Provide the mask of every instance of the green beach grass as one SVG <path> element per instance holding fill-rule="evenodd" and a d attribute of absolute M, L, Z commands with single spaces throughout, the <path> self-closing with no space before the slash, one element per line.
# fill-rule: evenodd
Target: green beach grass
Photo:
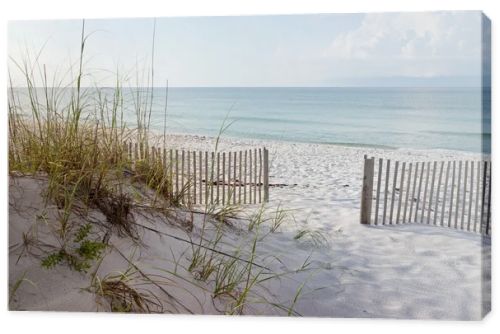
<path fill-rule="evenodd" d="M 62 85 L 63 80 L 50 73 L 35 59 L 11 60 L 15 70 L 23 72 L 26 88 L 24 97 L 11 85 L 8 93 L 9 125 L 9 172 L 11 177 L 37 176 L 45 180 L 48 189 L 43 195 L 46 207 L 57 206 L 57 216 L 45 220 L 53 219 L 52 238 L 56 241 L 37 255 L 41 265 L 49 272 L 58 266 L 66 266 L 87 276 L 90 284 L 85 289 L 95 295 L 97 305 L 105 305 L 106 310 L 120 312 L 165 312 L 166 307 L 175 305 L 147 287 L 153 286 L 167 296 L 169 287 L 162 282 L 177 279 L 209 293 L 212 297 L 223 301 L 224 308 L 219 311 L 226 314 L 244 314 L 249 305 L 266 303 L 284 315 L 298 315 L 293 309 L 300 295 L 304 282 L 297 285 L 297 294 L 287 303 L 272 302 L 265 286 L 266 282 L 285 276 L 288 272 L 275 272 L 268 268 L 258 250 L 259 243 L 270 233 L 274 233 L 287 218 L 288 213 L 281 207 L 270 209 L 263 206 L 248 219 L 248 236 L 242 245 L 230 245 L 224 242 L 225 234 L 233 232 L 227 227 L 231 220 L 246 220 L 240 215 L 241 207 L 233 205 L 219 206 L 205 204 L 203 208 L 195 208 L 170 191 L 174 175 L 169 175 L 159 161 L 147 158 L 137 162 L 131 161 L 125 151 L 123 143 L 132 141 L 148 149 L 152 136 L 149 130 L 153 99 L 155 33 L 153 30 L 151 69 L 148 73 L 148 88 L 135 91 L 134 106 L 137 121 L 136 127 L 131 128 L 124 122 L 123 85 L 118 74 L 111 96 L 96 84 L 92 89 L 80 86 L 85 75 L 85 45 L 90 42 L 83 21 L 80 45 L 80 54 L 75 75 L 67 86 Z M 176 264 L 174 270 L 159 268 L 163 275 L 149 275 L 110 243 L 110 235 L 133 240 L 140 248 L 143 227 L 134 219 L 136 210 L 146 207 L 162 215 L 179 228 L 186 232 L 186 238 L 168 235 L 189 245 L 182 259 L 172 254 L 172 258 L 166 260 Z M 128 264 L 126 268 L 103 275 L 97 274 L 101 264 L 111 252 L 119 252 Z M 30 249 L 39 243 L 36 233 L 26 231 L 21 256 L 30 256 Z M 201 235 L 191 235 L 195 215 L 202 216 Z M 99 211 L 105 218 L 98 227 L 90 217 L 92 211 Z M 11 287 L 11 301 L 22 282 L 32 282 L 23 276 Z M 218 137 L 231 125 L 224 122 Z M 165 149 L 168 145 L 164 130 L 163 143 Z M 163 233 L 149 226 L 148 232 Z M 189 213 L 181 218 L 176 212 Z M 22 103 L 21 99 L 28 100 L 28 106 Z M 178 311 L 192 313 L 185 308 Z M 308 270 L 306 263 L 301 270 Z"/>

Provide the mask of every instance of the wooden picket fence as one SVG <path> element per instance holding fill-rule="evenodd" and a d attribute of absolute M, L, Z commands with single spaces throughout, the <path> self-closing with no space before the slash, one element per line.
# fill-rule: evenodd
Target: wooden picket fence
<path fill-rule="evenodd" d="M 233 152 L 195 151 L 159 148 L 154 146 L 148 147 L 136 142 L 124 142 L 124 151 L 133 165 L 142 160 L 155 161 L 160 164 L 171 181 L 170 186 L 171 195 L 180 199 L 182 203 L 198 204 L 227 205 L 255 204 L 269 201 L 269 151 L 265 147 Z"/>
<path fill-rule="evenodd" d="M 404 162 L 387 159 L 378 159 L 378 164 L 375 164 L 375 158 L 368 158 L 365 155 L 363 181 L 360 224 L 371 224 L 376 225 L 414 223 L 442 226 L 489 235 L 491 234 L 491 161 L 450 161 Z"/>

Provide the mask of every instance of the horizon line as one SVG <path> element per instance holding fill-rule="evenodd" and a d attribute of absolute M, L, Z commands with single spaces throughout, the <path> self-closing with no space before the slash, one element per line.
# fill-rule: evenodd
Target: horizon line
<path fill-rule="evenodd" d="M 294 89 L 298 88 L 303 89 L 334 88 L 415 88 L 413 89 L 420 88 L 492 88 L 489 86 L 457 86 L 449 85 L 451 86 L 440 85 L 418 86 L 409 86 L 405 85 L 397 86 L 358 86 L 352 85 L 354 86 L 152 86 L 154 87 L 148 86 L 121 86 L 120 88 L 166 88 L 191 88 L 200 88 L 204 89 L 211 88 L 219 88 L 223 89 L 232 88 L 232 89 L 237 88 L 254 88 L 275 89 L 273 88 L 281 89 L 285 88 L 290 89 Z M 36 86 L 32 88 L 77 88 L 74 86 L 59 87 L 53 86 Z M 116 88 L 116 86 L 81 86 L 81 88 Z M 9 88 L 29 88 L 26 86 L 6 86 Z"/>

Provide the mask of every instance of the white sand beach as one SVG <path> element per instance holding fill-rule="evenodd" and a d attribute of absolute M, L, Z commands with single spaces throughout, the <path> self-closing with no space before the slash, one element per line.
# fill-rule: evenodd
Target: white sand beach
<path fill-rule="evenodd" d="M 8 310 L 13 311 L 37 311 L 395 319 L 482 320 L 491 309 L 491 138 L 491 22 L 481 11 L 382 13 L 164 17 L 117 19 L 21 20 L 9 21 L 7 91 L 9 198 L 9 247 Z"/>
<path fill-rule="evenodd" d="M 411 161 L 478 159 L 480 155 L 453 151 L 396 150 L 271 141 L 221 138 L 219 150 L 236 150 L 266 146 L 270 153 L 270 183 L 288 185 L 270 188 L 269 215 L 278 205 L 289 212 L 284 222 L 275 233 L 261 232 L 266 235 L 257 244 L 258 262 L 269 271 L 285 273 L 281 278 L 265 281 L 259 286 L 258 293 L 265 303 L 255 295 L 243 314 L 264 314 L 287 315 L 286 310 L 271 307 L 272 303 L 293 307 L 296 314 L 304 316 L 479 320 L 490 307 L 489 290 L 491 274 L 482 270 L 490 267 L 490 239 L 477 234 L 444 228 L 413 224 L 392 226 L 367 226 L 359 224 L 363 155 Z M 203 220 L 203 214 L 193 213 L 194 228 L 191 233 L 170 224 L 153 212 L 136 213 L 136 222 L 159 232 L 138 227 L 142 242 L 137 246 L 130 240 L 113 235 L 109 241 L 117 248 L 107 255 L 97 271 L 100 276 L 127 269 L 127 256 L 142 272 L 170 277 L 168 282 L 162 280 L 162 286 L 148 284 L 162 300 L 163 312 L 217 314 L 226 312 L 223 298 L 212 299 L 208 282 L 198 282 L 184 269 L 191 247 L 172 235 L 184 240 L 189 233 L 196 240 Z M 21 252 L 23 236 L 41 213 L 44 180 L 27 177 L 11 177 L 9 224 L 9 284 L 13 285 L 21 276 L 27 279 L 17 290 L 10 309 L 34 310 L 89 311 L 106 310 L 105 306 L 98 303 L 95 295 L 84 289 L 89 286 L 88 276 L 63 267 L 48 270 L 40 267 L 40 260 Z M 246 219 L 234 220 L 224 235 L 223 249 L 230 250 L 243 244 L 247 245 L 254 233 L 247 232 Z M 173 148 L 211 150 L 214 146 L 214 139 L 200 136 L 170 135 L 168 141 Z M 246 205 L 241 215 L 242 219 L 259 209 L 259 205 Z M 44 231 L 50 224 L 39 223 L 39 239 L 45 240 Z M 180 221 L 190 213 L 175 212 Z M 43 214 L 50 220 L 50 209 Z M 184 281 L 181 277 L 188 277 L 190 282 Z M 97 221 L 103 217 L 96 214 Z M 299 289 L 299 298 L 294 301 Z"/>

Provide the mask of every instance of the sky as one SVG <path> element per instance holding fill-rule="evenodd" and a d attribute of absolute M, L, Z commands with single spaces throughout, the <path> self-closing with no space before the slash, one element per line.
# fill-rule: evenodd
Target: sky
<path fill-rule="evenodd" d="M 154 40 L 154 86 L 165 86 L 167 79 L 170 87 L 262 87 L 409 86 L 476 86 L 480 85 L 481 63 L 481 12 L 440 12 L 302 15 L 270 16 L 196 17 L 85 20 L 85 33 L 90 35 L 86 41 L 84 59 L 84 85 L 113 86 L 118 76 L 124 85 L 139 86 L 146 84 L 151 69 L 153 32 L 156 24 Z M 79 55 L 82 20 L 45 20 L 41 21 L 10 21 L 8 27 L 9 72 L 14 86 L 25 86 L 24 80 L 16 65 L 29 58 L 32 64 L 36 58 L 40 69 L 44 68 L 51 82 L 55 78 L 64 82 L 75 73 Z"/>

